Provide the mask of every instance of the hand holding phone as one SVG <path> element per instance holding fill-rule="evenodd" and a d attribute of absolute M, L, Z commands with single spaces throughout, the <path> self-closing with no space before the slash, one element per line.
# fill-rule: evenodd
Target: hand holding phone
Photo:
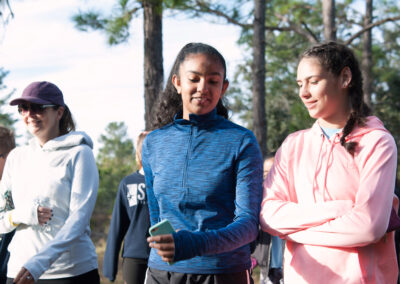
<path fill-rule="evenodd" d="M 165 236 L 155 239 L 153 237 L 172 234 L 175 231 L 169 221 L 166 219 L 150 227 L 149 232 L 151 236 L 148 240 L 150 243 L 150 247 L 157 249 L 159 254 L 165 262 L 166 260 L 169 265 L 173 264 L 173 261 L 168 260 L 173 259 L 175 250 L 175 245 L 172 236 Z"/>

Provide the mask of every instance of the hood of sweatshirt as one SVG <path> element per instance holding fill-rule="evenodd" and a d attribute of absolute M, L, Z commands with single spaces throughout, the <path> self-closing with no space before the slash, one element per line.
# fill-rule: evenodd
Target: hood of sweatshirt
<path fill-rule="evenodd" d="M 79 131 L 74 131 L 67 134 L 60 136 L 48 141 L 42 146 L 42 150 L 45 151 L 50 151 L 48 152 L 71 148 L 80 145 L 88 145 L 92 150 L 93 146 L 93 143 L 91 139 L 85 132 Z M 32 138 L 29 143 L 30 145 L 39 146 L 38 140 L 36 138 Z"/>
<path fill-rule="evenodd" d="M 343 133 L 343 129 L 329 139 L 326 138 L 317 120 L 312 127 L 312 132 L 320 137 L 321 140 L 320 145 L 318 152 L 318 157 L 315 166 L 313 184 L 313 190 L 315 190 L 315 185 L 317 182 L 317 177 L 318 173 L 317 169 L 320 167 L 325 168 L 323 172 L 323 199 L 326 200 L 325 195 L 327 191 L 327 178 L 334 147 L 342 147 L 340 144 L 340 139 Z M 373 131 L 379 130 L 383 131 L 388 132 L 384 126 L 381 120 L 374 116 L 368 116 L 364 126 L 356 126 L 350 134 L 345 137 L 346 142 L 351 141 L 359 141 L 361 137 Z M 321 156 L 322 148 L 324 143 L 330 143 L 329 150 L 327 154 L 327 159 L 321 161 Z"/>
<path fill-rule="evenodd" d="M 355 139 L 357 137 L 359 137 L 376 130 L 381 130 L 387 132 L 389 132 L 387 130 L 380 119 L 374 116 L 368 116 L 367 118 L 364 126 L 356 126 L 350 134 L 346 136 L 345 140 L 347 141 Z M 317 120 L 312 127 L 314 133 L 315 133 L 319 135 L 323 134 L 323 133 L 319 124 Z M 342 136 L 342 131 L 344 130 L 341 130 L 333 139 L 333 136 L 331 142 L 336 144 L 341 142 L 340 141 L 340 137 Z"/>

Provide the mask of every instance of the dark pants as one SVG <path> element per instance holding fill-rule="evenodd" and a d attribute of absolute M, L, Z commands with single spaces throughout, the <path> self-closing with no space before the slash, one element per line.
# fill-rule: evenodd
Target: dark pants
<path fill-rule="evenodd" d="M 99 274 L 97 269 L 85 273 L 77 276 L 65 278 L 53 279 L 45 279 L 36 281 L 35 283 L 42 284 L 95 284 L 100 284 L 100 279 Z M 7 278 L 7 284 L 13 284 L 13 279 L 9 278 Z"/>
<path fill-rule="evenodd" d="M 254 284 L 253 280 L 250 275 L 250 269 L 242 272 L 225 274 L 191 274 L 179 273 L 175 272 L 163 271 L 152 268 L 148 268 L 146 278 L 146 284 L 211 284 Z"/>
<path fill-rule="evenodd" d="M 1 235 L 0 246 L 0 284 L 5 284 L 6 282 L 7 276 L 6 278 L 7 272 L 7 266 L 8 260 L 10 255 L 8 251 L 8 246 L 14 236 L 15 230 L 13 231 L 3 235 Z"/>
<path fill-rule="evenodd" d="M 144 284 L 145 280 L 146 273 L 147 267 L 147 260 L 145 259 L 123 258 L 123 279 L 126 283 L 127 284 Z"/>

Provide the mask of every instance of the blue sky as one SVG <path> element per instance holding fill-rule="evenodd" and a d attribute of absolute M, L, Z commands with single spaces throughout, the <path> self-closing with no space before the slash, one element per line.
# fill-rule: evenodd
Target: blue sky
<path fill-rule="evenodd" d="M 81 0 L 12 0 L 11 4 L 15 16 L 0 34 L 0 50 L 1 66 L 11 73 L 4 79 L 8 89 L 0 92 L 1 98 L 12 89 L 16 89 L 15 97 L 19 96 L 24 88 L 31 82 L 41 80 L 51 81 L 59 86 L 75 118 L 79 130 L 87 131 L 95 143 L 95 151 L 99 148 L 98 139 L 110 121 L 123 121 L 128 127 L 129 136 L 134 139 L 144 127 L 143 74 L 143 32 L 142 19 L 139 17 L 132 22 L 131 35 L 128 43 L 112 47 L 107 45 L 105 36 L 99 32 L 84 33 L 75 29 L 70 17 L 79 10 L 98 5 L 107 11 L 113 6 L 114 0 L 85 1 Z M 233 76 L 235 64 L 241 60 L 243 55 L 236 42 L 239 36 L 239 29 L 233 26 L 214 24 L 202 19 L 190 19 L 184 16 L 174 17 L 166 16 L 163 23 L 164 67 L 165 77 L 168 77 L 170 67 L 176 55 L 183 45 L 192 41 L 208 43 L 217 48 L 225 57 L 228 67 L 228 78 Z M 25 143 L 25 127 L 18 122 L 17 133 L 23 137 L 18 139 L 19 144 Z M 7 107 L 6 111 L 16 113 L 15 108 Z"/>

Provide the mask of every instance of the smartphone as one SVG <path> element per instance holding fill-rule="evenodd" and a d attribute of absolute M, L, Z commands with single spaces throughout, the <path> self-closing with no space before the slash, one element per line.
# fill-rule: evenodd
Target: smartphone
<path fill-rule="evenodd" d="M 175 231 L 170 223 L 167 219 L 164 220 L 150 227 L 149 232 L 150 235 L 153 236 L 165 234 L 171 234 Z"/>
<path fill-rule="evenodd" d="M 175 231 L 172 226 L 170 222 L 166 219 L 150 227 L 149 232 L 150 235 L 153 236 L 167 234 L 171 234 Z M 171 265 L 175 262 L 168 262 L 169 265 Z"/>

